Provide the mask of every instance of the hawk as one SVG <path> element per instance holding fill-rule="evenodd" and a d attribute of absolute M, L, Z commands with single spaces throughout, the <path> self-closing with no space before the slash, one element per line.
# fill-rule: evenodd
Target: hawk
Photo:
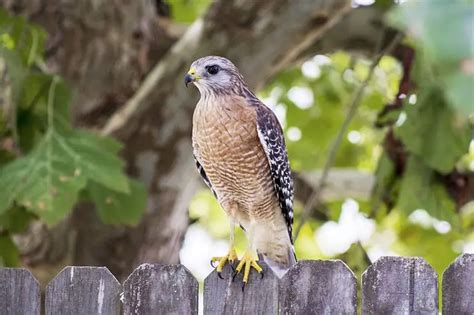
<path fill-rule="evenodd" d="M 222 257 L 213 257 L 212 262 L 218 262 L 216 269 L 219 276 L 225 264 L 238 259 L 234 247 L 234 229 L 237 224 L 244 230 L 248 240 L 248 248 L 234 271 L 239 274 L 244 268 L 243 285 L 247 283 L 251 267 L 261 274 L 262 270 L 257 261 L 259 256 L 281 277 L 296 261 L 292 237 L 293 209 L 293 183 L 282 129 L 274 113 L 251 92 L 235 65 L 226 58 L 215 56 L 207 56 L 194 61 L 185 77 L 186 86 L 192 82 L 200 91 L 200 99 L 196 106 L 193 117 L 192 143 L 194 156 L 197 168 L 203 180 L 213 193 L 229 218 L 230 226 L 230 246 L 229 253 Z"/>

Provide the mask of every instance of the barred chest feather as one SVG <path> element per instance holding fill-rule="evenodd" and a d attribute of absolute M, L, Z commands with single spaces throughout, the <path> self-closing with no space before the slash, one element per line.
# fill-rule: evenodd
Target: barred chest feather
<path fill-rule="evenodd" d="M 255 109 L 246 104 L 244 100 L 234 96 L 228 96 L 215 99 L 209 99 L 201 100 L 196 107 L 193 118 L 193 133 L 192 137 L 194 153 L 206 171 L 207 176 L 221 204 L 232 202 L 238 203 L 239 210 L 261 218 L 269 218 L 275 213 L 274 208 L 278 203 L 271 178 L 270 168 L 264 151 L 259 141 L 256 124 L 256 113 Z"/>

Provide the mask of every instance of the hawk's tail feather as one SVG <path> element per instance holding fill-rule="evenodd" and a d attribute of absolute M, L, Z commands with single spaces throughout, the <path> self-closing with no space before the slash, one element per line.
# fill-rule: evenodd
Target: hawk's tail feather
<path fill-rule="evenodd" d="M 268 255 L 259 255 L 263 260 L 272 270 L 279 278 L 282 278 L 291 267 L 292 266 L 297 262 L 296 256 L 293 245 L 289 245 L 287 248 L 287 255 L 288 255 L 285 263 L 279 262 L 274 259 Z"/>

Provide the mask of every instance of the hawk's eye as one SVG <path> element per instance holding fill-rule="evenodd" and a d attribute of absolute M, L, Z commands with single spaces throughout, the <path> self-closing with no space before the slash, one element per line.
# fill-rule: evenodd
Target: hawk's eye
<path fill-rule="evenodd" d="M 208 73 L 212 75 L 214 75 L 218 73 L 220 69 L 219 66 L 215 65 L 210 65 L 212 66 L 207 66 L 206 68 Z"/>

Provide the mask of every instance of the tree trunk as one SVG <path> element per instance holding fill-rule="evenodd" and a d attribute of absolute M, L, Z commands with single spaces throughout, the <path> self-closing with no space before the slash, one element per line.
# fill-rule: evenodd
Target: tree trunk
<path fill-rule="evenodd" d="M 280 0 L 266 1 L 246 0 L 238 1 L 218 0 L 213 3 L 202 18 L 193 23 L 178 40 L 179 29 L 166 15 L 166 5 L 163 1 L 91 0 L 76 1 L 60 0 L 0 0 L 1 5 L 42 25 L 49 32 L 47 62 L 50 69 L 66 78 L 76 92 L 73 104 L 73 113 L 77 125 L 101 130 L 105 134 L 114 135 L 126 144 L 122 154 L 127 163 L 127 171 L 142 180 L 149 188 L 148 207 L 141 223 L 136 227 L 117 227 L 102 224 L 90 205 L 82 205 L 76 208 L 72 216 L 58 227 L 41 234 L 41 244 L 24 251 L 25 260 L 32 265 L 51 268 L 52 275 L 62 263 L 97 265 L 105 265 L 120 279 L 126 277 L 134 266 L 144 262 L 176 263 L 179 259 L 179 250 L 188 225 L 187 206 L 200 183 L 192 161 L 190 137 L 192 111 L 199 97 L 195 89 L 184 89 L 183 76 L 192 61 L 201 56 L 213 54 L 226 56 L 239 67 L 252 89 L 259 89 L 276 73 L 291 64 L 313 54 L 331 51 L 340 48 L 373 51 L 374 36 L 381 34 L 380 12 L 372 8 L 352 10 L 350 0 L 304 0 L 296 1 Z M 33 239 L 39 235 L 32 232 L 23 237 Z M 52 248 L 65 248 L 61 253 L 53 253 Z"/>

